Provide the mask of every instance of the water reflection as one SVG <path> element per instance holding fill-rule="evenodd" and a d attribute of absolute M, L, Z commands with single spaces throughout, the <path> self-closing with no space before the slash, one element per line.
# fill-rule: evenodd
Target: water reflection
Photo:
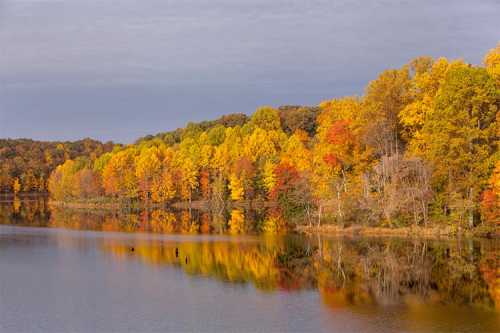
<path fill-rule="evenodd" d="M 332 309 L 403 305 L 415 316 L 435 316 L 438 310 L 428 312 L 430 308 L 447 306 L 466 307 L 491 311 L 500 311 L 500 292 L 499 261 L 500 245 L 498 241 L 459 240 L 446 242 L 429 240 L 363 239 L 267 235 L 262 237 L 231 237 L 223 239 L 211 238 L 179 238 L 172 240 L 134 237 L 128 242 L 113 238 L 103 238 L 98 247 L 106 254 L 117 260 L 137 260 L 153 266 L 174 266 L 191 275 L 204 276 L 226 282 L 251 284 L 261 291 L 292 290 L 318 290 L 323 304 Z M 239 234 L 250 232 L 248 225 L 259 225 L 269 229 L 279 228 L 284 224 L 274 211 L 267 215 L 256 212 L 249 213 L 242 210 L 234 210 L 228 214 L 213 215 L 206 212 L 190 211 L 171 212 L 162 210 L 154 210 L 135 213 L 129 212 L 90 211 L 49 208 L 43 199 L 27 202 L 0 203 L 0 223 L 88 230 L 163 233 L 222 233 Z M 248 223 L 248 218 L 263 222 Z"/>
<path fill-rule="evenodd" d="M 110 241 L 103 244 L 103 250 L 122 260 L 135 258 L 152 265 L 172 265 L 180 268 L 188 274 L 202 275 L 234 283 L 252 283 L 256 288 L 267 291 L 282 290 L 318 289 L 324 303 L 333 309 L 352 306 L 405 304 L 411 306 L 422 304 L 445 304 L 464 305 L 498 310 L 500 304 L 498 278 L 496 274 L 498 245 L 491 242 L 463 242 L 445 243 L 433 241 L 407 241 L 387 240 L 315 239 L 292 236 L 282 237 L 267 237 L 258 242 L 221 241 L 191 242 L 166 242 L 159 240 L 140 240 L 126 244 Z"/>
<path fill-rule="evenodd" d="M 51 207 L 44 198 L 30 200 L 20 200 L 0 202 L 0 223 L 36 226 L 53 227 L 82 230 L 133 232 L 195 234 L 221 234 L 225 233 L 232 234 L 245 234 L 259 232 L 277 233 L 287 230 L 284 221 L 277 211 L 268 212 L 264 211 L 250 211 L 236 208 L 229 211 L 213 212 L 194 210 L 183 210 L 147 209 L 136 211 L 116 210 L 118 211 L 102 210 L 72 209 L 60 207 Z"/>

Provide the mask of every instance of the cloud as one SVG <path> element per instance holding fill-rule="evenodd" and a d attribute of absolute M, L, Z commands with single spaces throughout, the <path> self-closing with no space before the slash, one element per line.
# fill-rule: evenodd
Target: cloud
<path fill-rule="evenodd" d="M 241 111 L 251 112 L 254 106 L 287 100 L 299 103 L 318 103 L 321 99 L 344 94 L 361 93 L 364 85 L 383 69 L 398 66 L 419 55 L 462 57 L 471 62 L 480 62 L 483 53 L 500 39 L 496 21 L 500 14 L 500 4 L 496 1 L 400 1 L 394 0 L 376 1 L 222 0 L 151 0 L 147 1 L 123 0 L 76 0 L 68 1 L 46 0 L 4 0 L 0 5 L 0 45 L 4 46 L 0 52 L 0 100 L 8 104 L 9 112 L 46 112 L 48 121 L 41 120 L 39 126 L 48 127 L 55 109 L 63 107 L 50 99 L 58 99 L 58 91 L 91 91 L 97 96 L 100 91 L 113 91 L 113 99 L 134 90 L 150 89 L 170 93 L 180 89 L 194 92 L 188 97 L 195 100 L 207 98 L 205 91 L 217 94 L 205 108 L 216 108 L 211 114 L 233 112 L 229 104 L 212 102 L 231 98 Z M 147 105 L 151 109 L 162 108 L 146 99 L 152 97 L 145 93 L 135 95 L 134 103 Z M 129 140 L 129 136 L 113 129 L 114 123 L 107 123 L 109 130 L 106 137 Z M 103 121 L 110 121 L 105 115 L 118 104 L 109 103 L 100 108 L 102 116 L 92 115 Z M 186 111 L 184 102 L 174 97 L 169 105 L 176 112 Z M 73 95 L 75 106 L 92 97 L 86 93 Z M 88 133 L 83 124 L 68 124 L 74 133 Z M 154 131 L 153 125 L 138 122 L 141 132 Z M 63 132 L 54 127 L 48 135 L 58 138 Z M 23 136 L 34 134 L 29 128 L 19 128 Z M 37 106 L 20 102 L 29 99 L 38 100 Z M 45 91 L 47 95 L 41 99 L 38 91 Z M 189 113 L 199 119 L 205 114 Z M 143 115 L 155 113 L 144 108 Z M 162 99 L 152 98 L 157 103 L 162 103 Z M 11 123 L 23 121 L 12 118 Z M 13 134 L 5 127 L 4 133 Z"/>

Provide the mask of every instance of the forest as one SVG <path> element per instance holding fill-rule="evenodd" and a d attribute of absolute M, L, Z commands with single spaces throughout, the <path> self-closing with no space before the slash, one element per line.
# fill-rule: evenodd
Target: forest
<path fill-rule="evenodd" d="M 73 142 L 55 142 L 37 141 L 29 139 L 0 139 L 0 193 L 47 193 L 47 182 L 51 172 L 59 165 L 70 159 L 75 159 L 79 157 L 85 157 L 93 160 L 104 153 L 111 151 L 116 144 L 110 142 L 104 143 L 88 138 Z"/>
<path fill-rule="evenodd" d="M 316 107 L 288 106 L 276 108 L 266 106 L 258 108 L 253 115 L 232 114 L 213 121 L 188 124 L 185 128 L 142 138 L 129 145 L 101 145 L 91 141 L 91 148 L 63 150 L 69 147 L 58 143 L 50 146 L 49 155 L 40 147 L 18 151 L 16 143 L 0 142 L 0 155 L 3 161 L 1 186 L 6 189 L 10 183 L 15 192 L 19 181 L 23 190 L 35 188 L 27 179 L 44 177 L 53 165 L 60 163 L 50 174 L 48 189 L 53 200 L 60 202 L 79 201 L 135 203 L 166 206 L 176 202 L 191 204 L 205 202 L 210 206 L 265 205 L 270 207 L 286 220 L 306 223 L 328 221 L 341 225 L 422 226 L 446 224 L 459 228 L 472 228 L 478 225 L 496 227 L 500 224 L 500 154 L 498 148 L 500 133 L 500 44 L 485 55 L 483 65 L 472 65 L 460 60 L 442 58 L 420 57 L 397 69 L 386 70 L 368 84 L 363 95 L 325 100 Z M 281 229 L 287 222 L 276 221 L 275 229 Z"/>

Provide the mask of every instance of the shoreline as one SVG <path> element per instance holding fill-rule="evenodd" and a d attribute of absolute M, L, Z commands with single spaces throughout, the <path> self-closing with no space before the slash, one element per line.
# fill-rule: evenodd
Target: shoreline
<path fill-rule="evenodd" d="M 158 203 L 138 201 L 129 202 L 116 200 L 97 200 L 75 201 L 58 201 L 48 199 L 48 205 L 59 207 L 64 207 L 74 209 L 105 209 L 116 210 L 139 209 L 166 209 L 170 208 L 179 209 L 192 209 L 208 211 L 212 208 L 241 209 L 254 209 L 271 208 L 276 206 L 276 204 L 272 202 L 262 201 L 250 201 L 246 200 L 235 202 L 212 202 L 208 200 L 178 201 L 169 203 Z"/>
<path fill-rule="evenodd" d="M 478 226 L 471 230 L 457 228 L 456 226 L 446 225 L 415 226 L 391 227 L 361 226 L 357 225 L 346 227 L 330 224 L 326 221 L 320 225 L 314 224 L 310 225 L 304 224 L 297 224 L 289 231 L 307 235 L 324 235 L 354 237 L 393 237 L 416 238 L 441 238 L 454 239 L 462 237 L 469 237 L 496 239 L 500 239 L 500 228 L 482 226 Z M 198 200 L 190 202 L 185 201 L 181 201 L 168 204 L 164 203 L 140 202 L 135 201 L 131 202 L 112 200 L 98 200 L 74 201 L 61 201 L 47 200 L 47 206 L 84 211 L 87 210 L 125 212 L 146 210 L 163 209 L 183 210 L 190 209 L 205 211 L 225 209 L 263 209 L 273 207 L 272 203 L 261 201 L 256 201 L 226 202 L 213 205 L 208 200 Z M 20 196 L 20 199 L 27 199 L 37 197 L 45 197 L 42 195 L 28 195 L 26 196 Z M 9 199 L 4 196 L 3 199 Z"/>
<path fill-rule="evenodd" d="M 449 226 L 438 226 L 422 227 L 418 226 L 389 228 L 389 227 L 350 226 L 345 228 L 330 224 L 326 224 L 318 226 L 300 225 L 296 226 L 295 231 L 308 235 L 320 234 L 324 235 L 356 237 L 356 236 L 369 237 L 379 237 L 432 238 L 447 238 L 474 237 L 496 239 L 500 239 L 500 230 L 492 231 L 487 231 L 477 228 L 474 230 L 457 230 Z"/>
<path fill-rule="evenodd" d="M 500 239 L 500 230 L 494 228 L 488 229 L 477 227 L 472 230 L 461 230 L 448 225 L 427 226 L 383 227 L 361 226 L 355 226 L 343 227 L 325 222 L 319 226 L 315 224 L 311 225 L 295 225 L 291 231 L 301 234 L 310 235 L 318 234 L 323 235 L 355 237 L 359 236 L 366 237 L 384 237 L 425 238 L 445 238 L 450 239 L 462 237 L 474 237 L 496 239 Z M 104 201 L 66 202 L 49 200 L 47 205 L 78 210 L 108 210 L 113 211 L 136 210 L 167 209 L 181 210 L 192 209 L 204 211 L 210 211 L 212 207 L 209 201 L 203 200 L 192 201 L 191 203 L 182 201 L 169 204 L 141 203 L 136 202 L 128 203 L 116 201 Z M 222 203 L 223 209 L 239 208 L 240 209 L 259 209 L 273 207 L 272 203 L 243 201 L 239 202 Z M 216 206 L 220 209 L 222 206 Z"/>

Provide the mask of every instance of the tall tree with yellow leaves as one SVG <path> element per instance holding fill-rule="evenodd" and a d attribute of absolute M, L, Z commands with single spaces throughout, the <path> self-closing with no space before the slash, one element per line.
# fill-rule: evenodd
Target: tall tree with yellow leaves
<path fill-rule="evenodd" d="M 459 66 L 448 70 L 446 77 L 435 98 L 434 106 L 427 116 L 426 121 L 423 126 L 420 143 L 416 153 L 433 164 L 434 170 L 433 176 L 434 186 L 441 195 L 441 200 L 446 214 L 452 213 L 455 219 L 463 221 L 467 219 L 469 227 L 474 226 L 474 213 L 476 212 L 479 195 L 486 184 L 488 176 L 493 168 L 492 161 L 493 154 L 498 151 L 498 143 L 496 117 L 500 103 L 500 93 L 494 79 L 489 75 L 485 69 L 466 66 Z"/>
<path fill-rule="evenodd" d="M 21 184 L 19 180 L 20 179 L 16 177 L 13 182 L 12 187 L 14 194 L 17 195 L 21 190 Z"/>

